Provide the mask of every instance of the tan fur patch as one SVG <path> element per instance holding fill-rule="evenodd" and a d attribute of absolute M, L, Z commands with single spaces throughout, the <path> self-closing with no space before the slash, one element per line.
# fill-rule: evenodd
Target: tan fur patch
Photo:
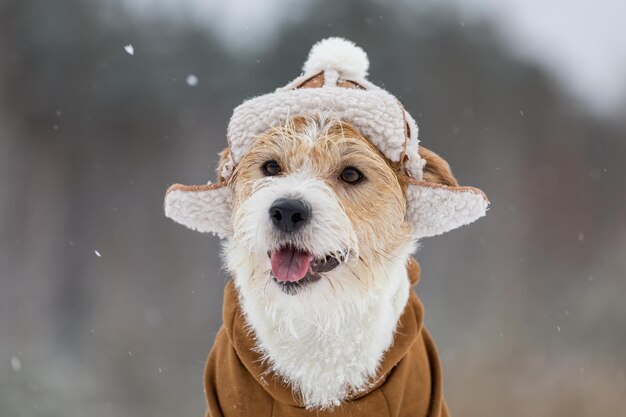
<path fill-rule="evenodd" d="M 218 182 L 222 182 L 225 180 L 222 175 L 223 170 L 227 162 L 228 163 L 230 159 L 230 148 L 227 147 L 222 150 L 219 154 L 219 159 L 218 166 L 216 170 L 218 181 Z"/>
<path fill-rule="evenodd" d="M 423 173 L 423 181 L 451 186 L 458 186 L 458 182 L 454 176 L 449 165 L 445 160 L 435 153 L 421 146 L 420 145 L 419 152 L 420 157 L 426 161 Z"/>

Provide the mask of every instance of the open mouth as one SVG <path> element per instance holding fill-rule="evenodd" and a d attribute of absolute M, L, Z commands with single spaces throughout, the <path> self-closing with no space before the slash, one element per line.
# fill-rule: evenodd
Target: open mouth
<path fill-rule="evenodd" d="M 286 246 L 268 253 L 271 261 L 272 275 L 273 280 L 277 283 L 282 291 L 291 295 L 295 294 L 302 288 L 307 285 L 320 279 L 321 273 L 328 272 L 336 268 L 340 264 L 340 260 L 334 256 L 328 255 L 322 258 L 316 258 L 311 254 L 307 252 L 296 248 L 292 246 Z"/>

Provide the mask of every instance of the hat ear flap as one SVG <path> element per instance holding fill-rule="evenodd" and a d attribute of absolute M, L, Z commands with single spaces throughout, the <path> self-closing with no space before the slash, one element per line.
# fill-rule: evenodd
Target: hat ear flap
<path fill-rule="evenodd" d="M 470 223 L 485 215 L 489 202 L 483 192 L 476 188 L 459 186 L 447 162 L 437 154 L 423 147 L 419 147 L 419 157 L 425 161 L 421 181 L 410 178 L 407 190 L 407 218 L 413 228 L 413 234 L 414 238 L 420 238 L 438 235 Z"/>
<path fill-rule="evenodd" d="M 233 234 L 231 219 L 232 209 L 232 196 L 231 191 L 226 182 L 218 182 L 220 183 L 197 186 L 187 186 L 179 184 L 172 185 L 167 191 L 165 199 L 165 212 L 166 216 L 181 224 L 198 231 L 218 235 L 221 239 Z"/>
<path fill-rule="evenodd" d="M 485 215 L 489 204 L 486 196 L 480 189 L 469 187 L 449 186 L 411 179 L 407 188 L 407 218 L 413 229 L 414 238 L 420 238 L 438 235 L 470 223 Z"/>

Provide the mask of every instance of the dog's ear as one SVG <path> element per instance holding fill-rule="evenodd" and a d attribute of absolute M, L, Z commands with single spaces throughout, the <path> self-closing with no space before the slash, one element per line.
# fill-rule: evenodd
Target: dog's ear
<path fill-rule="evenodd" d="M 427 182 L 441 184 L 449 186 L 458 186 L 458 183 L 452 172 L 451 168 L 447 162 L 437 154 L 421 146 L 419 148 L 419 156 L 426 161 L 423 171 L 423 180 Z"/>

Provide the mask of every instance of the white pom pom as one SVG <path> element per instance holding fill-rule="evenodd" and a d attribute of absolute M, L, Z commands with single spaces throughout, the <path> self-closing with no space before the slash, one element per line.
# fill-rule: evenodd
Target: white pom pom
<path fill-rule="evenodd" d="M 369 61 L 367 55 L 363 50 L 352 42 L 343 38 L 336 37 L 332 37 L 320 41 L 313 46 L 310 52 L 307 60 L 302 69 L 306 75 L 312 75 L 321 71 L 332 70 L 337 70 L 342 78 L 351 79 L 363 79 L 368 75 Z"/>

